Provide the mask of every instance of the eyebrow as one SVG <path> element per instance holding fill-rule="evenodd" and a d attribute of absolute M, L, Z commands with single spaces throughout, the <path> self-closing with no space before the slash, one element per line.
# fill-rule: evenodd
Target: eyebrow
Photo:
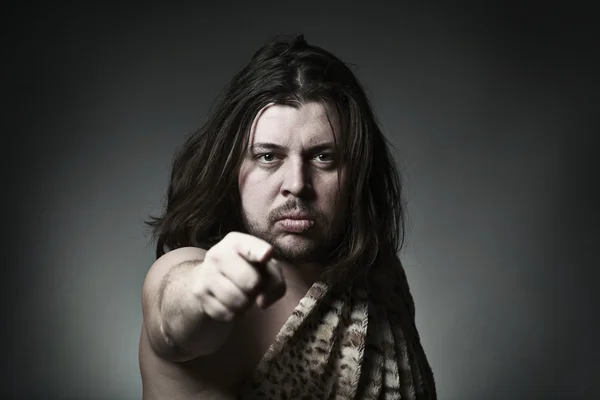
<path fill-rule="evenodd" d="M 254 143 L 251 147 L 252 151 L 261 150 L 269 150 L 286 151 L 290 150 L 286 147 L 278 144 L 267 142 L 260 142 Z M 326 150 L 335 149 L 335 146 L 333 142 L 327 142 L 323 143 L 320 143 L 312 146 L 305 150 L 308 152 L 316 152 Z"/>

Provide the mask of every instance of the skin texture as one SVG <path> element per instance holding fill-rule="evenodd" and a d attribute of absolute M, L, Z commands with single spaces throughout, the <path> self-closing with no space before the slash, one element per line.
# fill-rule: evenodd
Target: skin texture
<path fill-rule="evenodd" d="M 273 257 L 286 263 L 281 272 L 287 287 L 286 294 L 265 310 L 253 305 L 241 317 L 234 320 L 226 340 L 215 352 L 182 362 L 170 361 L 158 355 L 151 344 L 153 336 L 150 328 L 160 325 L 147 323 L 161 319 L 156 300 L 161 281 L 176 265 L 189 259 L 214 258 L 201 249 L 187 248 L 173 250 L 157 260 L 148 275 L 144 293 L 146 308 L 140 342 L 140 366 L 144 390 L 144 400 L 171 398 L 186 399 L 234 399 L 237 391 L 250 376 L 286 320 L 321 272 L 320 260 L 336 243 L 343 228 L 343 215 L 346 209 L 345 168 L 337 165 L 335 139 L 339 140 L 338 124 L 320 103 L 308 103 L 298 107 L 268 104 L 256 117 L 251 131 L 248 150 L 239 172 L 239 186 L 246 232 L 273 245 Z M 180 269 L 179 278 L 173 274 L 172 281 L 177 290 L 171 290 L 173 303 L 178 298 L 188 309 L 193 291 L 184 289 L 194 285 L 192 277 L 208 279 L 210 275 L 197 272 L 210 261 L 205 260 Z M 304 212 L 311 221 L 311 227 L 300 232 L 292 232 L 278 221 L 284 213 Z M 227 243 L 225 239 L 212 249 L 222 255 L 221 260 L 225 260 Z M 261 143 L 271 143 L 275 148 L 263 145 L 256 147 Z"/>
<path fill-rule="evenodd" d="M 269 105 L 261 110 L 255 120 L 246 156 L 240 169 L 239 184 L 244 216 L 244 225 L 249 233 L 273 244 L 277 257 L 296 264 L 303 264 L 308 268 L 316 266 L 321 258 L 335 242 L 342 228 L 341 217 L 345 211 L 345 193 L 341 192 L 345 184 L 344 168 L 338 172 L 336 141 L 334 130 L 339 131 L 335 117 L 329 122 L 327 110 L 321 103 L 307 103 L 297 108 L 283 105 Z M 300 233 L 287 232 L 276 220 L 284 214 L 293 211 L 306 213 L 314 222 L 310 229 Z M 272 148 L 264 144 L 273 144 L 282 148 Z"/>

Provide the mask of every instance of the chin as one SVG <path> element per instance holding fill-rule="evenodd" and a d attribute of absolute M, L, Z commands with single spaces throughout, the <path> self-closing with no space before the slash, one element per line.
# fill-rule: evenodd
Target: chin
<path fill-rule="evenodd" d="M 301 251 L 303 252 L 316 250 L 319 244 L 319 241 L 312 238 L 307 237 L 300 234 L 292 233 L 287 233 L 289 234 L 282 235 L 276 238 L 274 242 L 275 246 L 292 251 Z"/>
<path fill-rule="evenodd" d="M 273 242 L 277 256 L 278 256 L 288 261 L 305 262 L 311 262 L 317 260 L 322 250 L 317 241 L 302 236 L 297 234 L 289 234 L 284 237 L 280 237 Z"/>

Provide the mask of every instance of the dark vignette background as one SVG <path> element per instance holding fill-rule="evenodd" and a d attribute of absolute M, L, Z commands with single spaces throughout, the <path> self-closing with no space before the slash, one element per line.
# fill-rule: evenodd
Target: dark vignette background
<path fill-rule="evenodd" d="M 161 207 L 168 180 L 171 157 L 187 133 L 198 127 L 218 92 L 264 40 L 277 33 L 304 32 L 308 41 L 325 47 L 352 65 L 365 85 L 383 127 L 398 150 L 396 154 L 404 174 L 409 212 L 409 237 L 402 255 L 417 305 L 417 322 L 437 380 L 440 399 L 593 399 L 599 396 L 600 363 L 598 305 L 593 296 L 600 276 L 594 247 L 598 242 L 594 135 L 598 132 L 597 12 L 575 1 L 555 5 L 527 3 L 417 7 L 390 2 L 224 2 L 182 6 L 32 5 L 12 1 L 2 11 L 2 158 L 4 210 L 2 288 L 2 396 L 9 398 L 70 399 L 137 399 L 142 395 L 137 359 L 141 284 L 154 257 L 141 221 Z"/>

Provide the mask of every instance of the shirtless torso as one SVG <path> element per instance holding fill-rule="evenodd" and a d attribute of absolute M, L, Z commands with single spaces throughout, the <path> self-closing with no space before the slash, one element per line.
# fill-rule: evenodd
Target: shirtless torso
<path fill-rule="evenodd" d="M 253 307 L 237 322 L 225 344 L 216 352 L 187 362 L 179 363 L 170 362 L 159 357 L 153 352 L 143 327 L 141 334 L 139 349 L 139 361 L 143 386 L 143 400 L 160 400 L 177 398 L 178 400 L 197 399 L 217 400 L 234 399 L 243 385 L 252 375 L 257 365 L 304 294 L 292 292 L 266 310 Z"/>

